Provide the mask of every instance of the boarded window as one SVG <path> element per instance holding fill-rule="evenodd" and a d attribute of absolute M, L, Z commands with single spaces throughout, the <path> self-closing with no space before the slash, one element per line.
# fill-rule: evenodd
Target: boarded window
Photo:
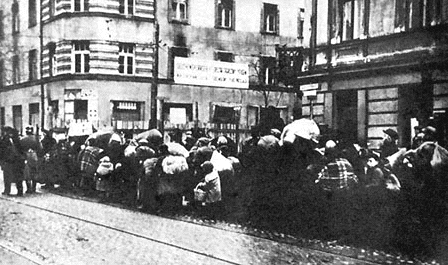
<path fill-rule="evenodd" d="M 215 105 L 214 110 L 212 122 L 217 123 L 233 123 L 233 124 L 237 123 L 237 111 L 234 107 L 230 107 Z"/>

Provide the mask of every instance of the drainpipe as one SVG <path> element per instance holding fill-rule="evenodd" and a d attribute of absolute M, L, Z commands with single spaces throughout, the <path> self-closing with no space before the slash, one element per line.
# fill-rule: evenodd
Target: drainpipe
<path fill-rule="evenodd" d="M 42 4 L 43 0 L 40 1 L 39 12 L 39 26 L 40 54 L 40 78 L 39 82 L 40 84 L 40 90 L 41 110 L 41 116 L 40 120 L 41 122 L 40 126 L 43 130 L 45 126 L 45 89 L 43 79 L 43 50 L 44 46 L 43 33 Z"/>
<path fill-rule="evenodd" d="M 153 67 L 153 73 L 151 86 L 150 105 L 151 109 L 150 126 L 152 128 L 158 128 L 157 113 L 157 107 L 158 85 L 158 70 L 159 64 L 158 66 L 159 48 L 159 26 L 157 18 L 157 0 L 154 0 L 154 38 L 153 42 L 154 44 Z"/>

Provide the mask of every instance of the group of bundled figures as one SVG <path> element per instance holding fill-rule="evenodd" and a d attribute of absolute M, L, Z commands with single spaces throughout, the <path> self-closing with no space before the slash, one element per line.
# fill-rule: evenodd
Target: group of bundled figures
<path fill-rule="evenodd" d="M 244 142 L 241 152 L 237 152 L 237 145 L 231 138 L 224 135 L 213 138 L 209 137 L 197 130 L 183 134 L 171 134 L 171 140 L 165 140 L 160 130 L 152 129 L 130 138 L 119 132 L 97 132 L 81 140 L 77 139 L 56 142 L 51 136 L 52 131 L 45 131 L 42 139 L 33 134 L 32 127 L 26 129 L 26 136 L 20 137 L 17 131 L 10 127 L 3 127 L 0 143 L 0 165 L 3 171 L 5 188 L 3 194 L 10 195 L 12 182 L 17 184 L 18 196 L 23 195 L 22 182 L 26 181 L 28 194 L 35 192 L 36 182 L 52 187 L 56 184 L 98 193 L 104 198 L 130 196 L 137 207 L 152 210 L 191 204 L 205 206 L 212 210 L 223 211 L 223 205 L 236 204 L 237 200 L 243 201 L 249 219 L 256 215 L 270 215 L 277 223 L 281 216 L 296 230 L 312 230 L 310 226 L 335 217 L 333 212 L 325 217 L 319 212 L 324 208 L 316 209 L 308 205 L 319 203 L 327 208 L 342 209 L 348 217 L 346 201 L 339 198 L 350 198 L 357 205 L 366 201 L 374 207 L 366 221 L 374 218 L 384 205 L 372 202 L 372 198 L 362 199 L 360 194 L 384 194 L 387 206 L 394 205 L 393 218 L 387 218 L 387 222 L 394 222 L 394 232 L 402 238 L 405 250 L 436 255 L 441 253 L 441 242 L 448 242 L 448 236 L 440 231 L 448 231 L 447 208 L 448 151 L 434 140 L 435 128 L 429 126 L 417 134 L 410 148 L 397 147 L 398 135 L 393 129 L 384 130 L 385 136 L 380 150 L 370 150 L 355 143 L 345 141 L 343 136 L 322 131 L 313 120 L 303 118 L 286 125 L 280 122 L 268 122 L 252 130 L 251 137 Z M 347 229 L 354 229 L 353 220 L 341 219 Z M 331 230 L 326 223 L 317 228 L 317 237 L 324 229 Z M 349 232 L 341 229 L 340 234 L 334 233 L 329 236 L 338 237 Z M 422 234 L 415 238 L 415 231 Z M 365 216 L 367 210 L 360 207 Z"/>

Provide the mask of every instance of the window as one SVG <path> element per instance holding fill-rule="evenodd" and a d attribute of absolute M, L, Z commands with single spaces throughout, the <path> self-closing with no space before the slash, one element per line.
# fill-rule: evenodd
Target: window
<path fill-rule="evenodd" d="M 422 1 L 422 3 L 417 2 L 414 0 L 396 0 L 395 12 L 395 27 L 396 31 L 405 31 L 414 28 L 425 26 L 433 26 L 441 23 L 442 17 L 442 0 L 430 0 Z"/>
<path fill-rule="evenodd" d="M 4 60 L 0 60 L 0 88 L 4 86 L 5 84 L 5 64 Z"/>
<path fill-rule="evenodd" d="M 5 36 L 4 27 L 4 21 L 3 10 L 0 10 L 0 40 L 4 40 Z"/>
<path fill-rule="evenodd" d="M 215 105 L 213 111 L 212 122 L 215 123 L 230 123 L 235 124 L 239 122 L 238 117 L 238 109 L 240 108 L 228 106 L 223 106 Z"/>
<path fill-rule="evenodd" d="M 73 68 L 75 73 L 88 73 L 90 69 L 89 64 L 90 59 L 89 42 L 87 41 L 74 41 L 73 44 Z"/>
<path fill-rule="evenodd" d="M 234 28 L 234 0 L 218 0 L 217 4 L 216 25 L 217 27 L 224 28 Z"/>
<path fill-rule="evenodd" d="M 36 0 L 29 0 L 28 3 L 29 18 L 28 19 L 29 27 L 32 27 L 36 25 L 37 24 L 36 9 Z"/>
<path fill-rule="evenodd" d="M 193 109 L 192 104 L 172 103 L 164 103 L 163 106 L 162 110 L 163 120 L 166 121 L 170 122 L 172 124 L 185 124 L 189 122 L 193 121 Z"/>
<path fill-rule="evenodd" d="M 305 13 L 305 9 L 304 8 L 300 8 L 299 10 L 298 17 L 297 31 L 297 35 L 298 39 L 302 39 L 305 37 L 303 36 L 304 30 Z"/>
<path fill-rule="evenodd" d="M 219 51 L 215 53 L 216 59 L 216 60 L 226 62 L 234 62 L 234 54 L 229 52 L 225 52 Z"/>
<path fill-rule="evenodd" d="M 71 0 L 74 1 L 74 11 L 77 12 L 85 12 L 89 10 L 89 0 Z"/>
<path fill-rule="evenodd" d="M 340 15 L 341 19 L 341 23 L 342 41 L 356 39 L 360 38 L 363 33 L 364 29 L 363 21 L 364 13 L 364 0 L 342 0 L 341 5 L 341 13 Z"/>
<path fill-rule="evenodd" d="M 169 11 L 169 17 L 170 21 L 187 22 L 188 22 L 188 0 L 170 0 L 171 6 L 170 10 Z"/>
<path fill-rule="evenodd" d="M 38 64 L 37 55 L 37 50 L 35 49 L 29 51 L 29 80 L 36 80 L 38 76 L 38 69 L 37 62 Z"/>
<path fill-rule="evenodd" d="M 120 14 L 129 15 L 133 15 L 134 13 L 134 0 L 120 0 L 119 3 L 119 12 Z"/>
<path fill-rule="evenodd" d="M 15 105 L 12 107 L 13 121 L 13 127 L 16 129 L 20 132 L 22 131 L 22 106 L 20 105 Z"/>
<path fill-rule="evenodd" d="M 1 107 L 0 110 L 0 126 L 5 126 L 6 119 L 5 108 L 6 107 Z"/>
<path fill-rule="evenodd" d="M 140 102 L 124 101 L 112 101 L 113 107 L 112 114 L 112 118 L 113 120 L 124 121 L 138 121 L 143 120 L 143 117 L 144 103 Z"/>
<path fill-rule="evenodd" d="M 19 83 L 20 80 L 19 79 L 20 70 L 19 67 L 19 57 L 18 55 L 14 55 L 12 58 L 13 69 L 12 69 L 13 71 L 12 76 L 13 74 L 12 80 L 13 78 L 13 83 L 15 84 Z"/>
<path fill-rule="evenodd" d="M 30 103 L 29 106 L 29 123 L 30 125 L 34 125 L 39 124 L 39 103 Z"/>
<path fill-rule="evenodd" d="M 56 10 L 55 6 L 56 2 L 55 1 L 57 0 L 49 0 L 49 13 L 50 17 L 53 17 L 55 14 Z"/>
<path fill-rule="evenodd" d="M 57 65 L 56 48 L 56 44 L 53 42 L 52 42 L 48 44 L 49 54 L 49 68 L 50 76 L 53 76 L 57 74 Z"/>
<path fill-rule="evenodd" d="M 128 44 L 122 43 L 120 44 L 119 45 L 119 69 L 118 67 L 119 73 L 129 74 L 133 74 L 134 72 L 134 44 Z"/>
<path fill-rule="evenodd" d="M 277 5 L 263 3 L 262 14 L 262 32 L 267 33 L 271 33 L 278 34 L 279 28 L 279 24 L 278 26 L 279 20 L 279 13 Z"/>
<path fill-rule="evenodd" d="M 19 31 L 19 7 L 18 2 L 14 2 L 12 5 L 11 12 L 12 10 L 12 33 L 18 33 Z"/>
<path fill-rule="evenodd" d="M 259 79 L 262 84 L 271 85 L 275 83 L 275 77 L 276 61 L 275 57 L 261 57 L 260 60 L 260 68 Z"/>
<path fill-rule="evenodd" d="M 65 117 L 66 121 L 74 119 L 77 120 L 87 120 L 88 106 L 88 101 L 86 100 L 80 100 L 74 99 L 76 100 L 66 100 L 65 103 L 65 109 L 64 107 Z"/>
<path fill-rule="evenodd" d="M 170 77 L 173 78 L 174 76 L 174 58 L 177 57 L 188 57 L 188 48 L 184 47 L 171 47 L 170 50 Z"/>

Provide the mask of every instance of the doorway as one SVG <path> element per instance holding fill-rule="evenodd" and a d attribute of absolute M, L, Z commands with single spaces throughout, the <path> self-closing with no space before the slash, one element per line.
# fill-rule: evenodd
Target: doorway
<path fill-rule="evenodd" d="M 341 141 L 348 143 L 356 143 L 358 140 L 358 120 L 357 97 L 357 90 L 342 90 L 335 93 L 335 108 L 336 112 L 335 115 L 337 132 L 339 137 Z"/>
<path fill-rule="evenodd" d="M 421 127 L 428 126 L 432 115 L 433 107 L 433 89 L 432 85 L 417 84 L 415 85 L 404 86 L 399 88 L 398 99 L 398 133 L 400 136 L 400 145 L 404 147 L 408 147 L 411 145 L 413 130 L 414 130 L 413 126 L 417 124 Z M 411 123 L 412 119 L 417 123 Z"/>

